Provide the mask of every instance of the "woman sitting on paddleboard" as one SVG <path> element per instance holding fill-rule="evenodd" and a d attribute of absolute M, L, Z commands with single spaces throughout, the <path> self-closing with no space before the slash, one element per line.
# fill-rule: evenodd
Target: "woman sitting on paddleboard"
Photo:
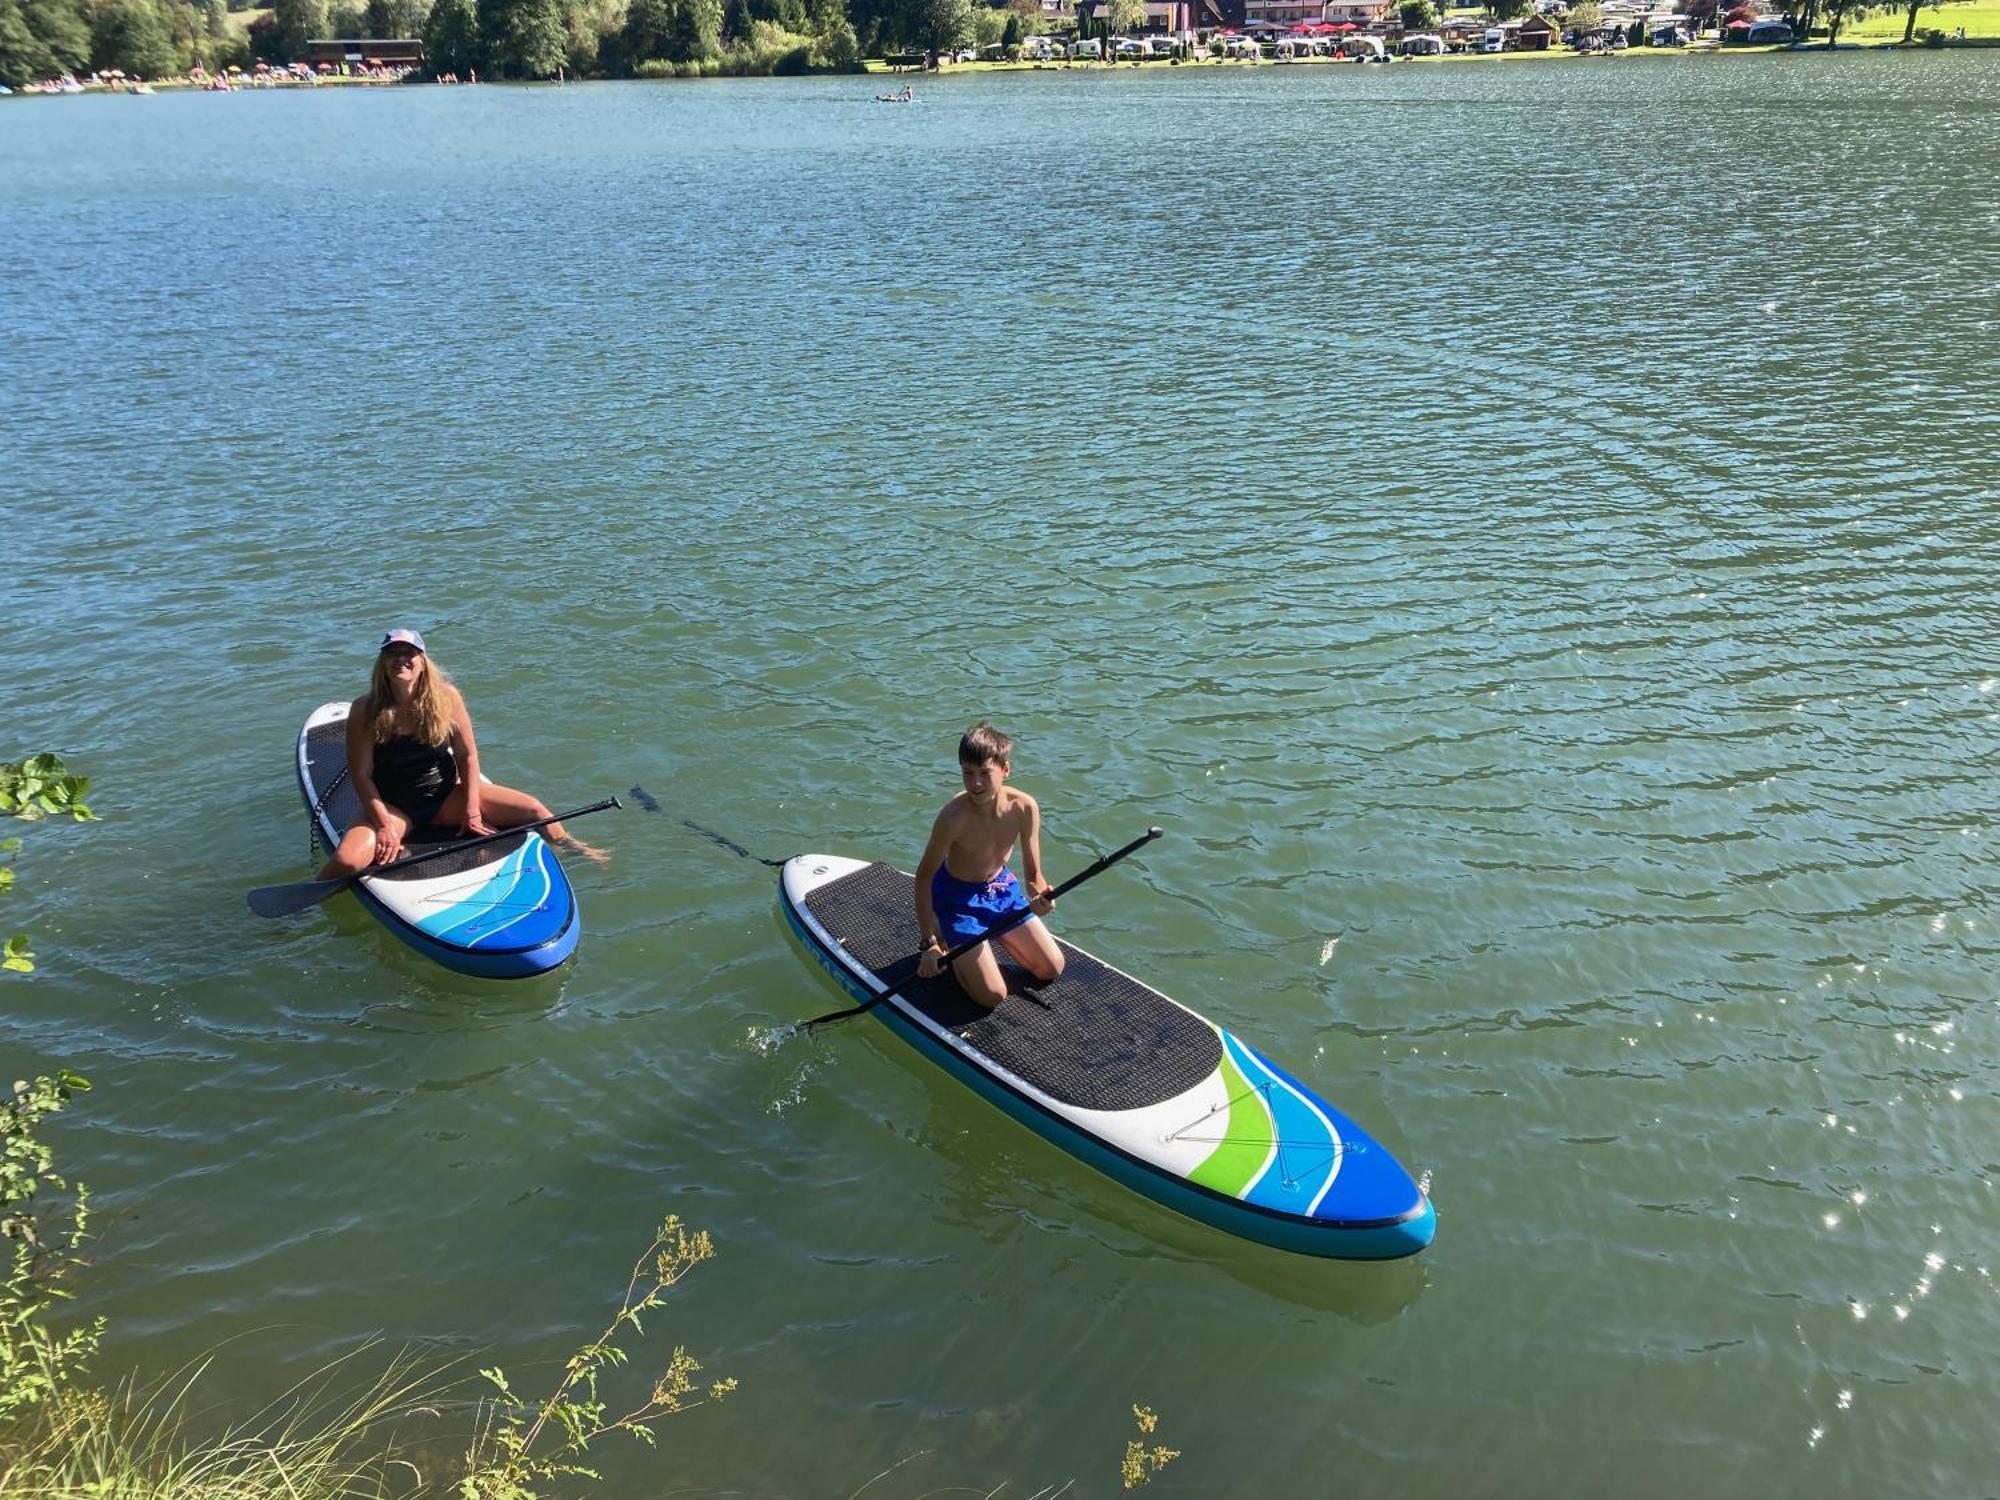
<path fill-rule="evenodd" d="M 476 836 L 551 816 L 548 807 L 527 793 L 480 779 L 478 747 L 461 693 L 429 658 L 421 635 L 412 629 L 395 629 L 386 633 L 372 673 L 369 693 L 354 701 L 347 722 L 347 772 L 361 811 L 319 876 L 323 879 L 358 873 L 401 857 L 409 833 L 428 826 Z M 544 835 L 600 862 L 607 854 L 570 836 L 560 824 L 548 824 Z"/>

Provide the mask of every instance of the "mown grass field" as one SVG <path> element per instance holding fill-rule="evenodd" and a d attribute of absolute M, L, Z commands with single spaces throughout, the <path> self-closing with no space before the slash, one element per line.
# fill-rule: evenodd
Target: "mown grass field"
<path fill-rule="evenodd" d="M 1951 35 L 1963 27 L 1967 38 L 2000 38 L 2000 0 L 1961 0 L 1935 7 L 1927 6 L 1919 11 L 1916 24 L 1919 30 L 1936 29 Z M 1844 26 L 1841 32 L 1842 40 L 1864 41 L 1871 40 L 1899 41 L 1903 35 L 1907 13 L 1900 7 L 1891 11 L 1882 11 Z"/>

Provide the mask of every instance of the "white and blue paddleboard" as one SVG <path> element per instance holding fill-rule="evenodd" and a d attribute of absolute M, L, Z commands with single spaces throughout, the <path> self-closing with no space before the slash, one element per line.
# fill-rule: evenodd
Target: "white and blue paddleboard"
<path fill-rule="evenodd" d="M 872 1013 L 921 1053 L 1040 1135 L 1123 1184 L 1171 1209 L 1249 1240 L 1322 1257 L 1369 1260 L 1410 1256 L 1432 1242 L 1436 1219 L 1426 1193 L 1392 1155 L 1344 1114 L 1227 1030 L 1065 942 L 1066 971 L 1046 986 L 1010 969 L 1012 994 L 990 1013 L 969 998 L 949 974 L 916 983 L 872 1006 Z M 865 1001 L 906 981 L 917 967 L 912 877 L 886 865 L 827 855 L 802 855 L 781 868 L 781 907 L 795 935 L 849 993 Z"/>
<path fill-rule="evenodd" d="M 486 978 L 527 978 L 555 969 L 573 954 L 580 935 L 580 918 L 574 892 L 552 849 L 536 830 L 436 858 L 390 874 L 362 876 L 352 887 L 364 907 L 407 944 L 453 971 Z M 359 810 L 347 771 L 346 736 L 349 702 L 322 704 L 307 720 L 297 742 L 297 773 L 316 837 L 329 849 L 336 847 Z M 422 837 L 405 847 L 405 855 L 424 852 Z"/>

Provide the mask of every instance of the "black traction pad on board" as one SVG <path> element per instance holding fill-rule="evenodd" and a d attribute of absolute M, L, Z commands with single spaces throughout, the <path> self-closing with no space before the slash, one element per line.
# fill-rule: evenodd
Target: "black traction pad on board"
<path fill-rule="evenodd" d="M 1103 1111 L 1142 1108 L 1183 1093 L 1215 1071 L 1222 1053 L 1216 1030 L 1177 1005 L 1065 942 L 1065 973 L 1044 986 L 1013 965 L 996 941 L 1010 997 L 991 1013 L 970 999 L 949 973 L 916 982 L 901 997 L 1000 1067 L 1065 1105 Z M 912 877 L 879 862 L 820 888 L 807 897 L 806 906 L 819 923 L 886 984 L 897 984 L 916 971 L 917 930 Z"/>

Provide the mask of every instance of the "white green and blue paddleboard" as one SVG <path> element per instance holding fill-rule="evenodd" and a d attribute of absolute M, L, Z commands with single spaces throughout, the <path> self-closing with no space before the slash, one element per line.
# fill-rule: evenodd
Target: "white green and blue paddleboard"
<path fill-rule="evenodd" d="M 352 887 L 364 907 L 407 944 L 453 971 L 486 978 L 528 978 L 557 968 L 574 953 L 581 931 L 576 896 L 552 849 L 537 831 L 532 831 L 435 858 L 389 874 L 364 876 Z M 317 836 L 328 849 L 335 847 L 357 813 L 357 803 L 347 773 L 346 730 L 350 704 L 339 702 L 322 705 L 307 720 L 297 742 L 298 780 Z M 405 852 L 422 853 L 422 835 Z"/>
<path fill-rule="evenodd" d="M 989 1012 L 968 998 L 949 974 L 913 984 L 873 1006 L 871 1011 L 914 1048 L 1037 1133 L 1150 1199 L 1230 1233 L 1288 1250 L 1342 1259 L 1390 1259 L 1419 1252 L 1434 1238 L 1435 1212 L 1423 1190 L 1393 1156 L 1346 1116 L 1227 1030 L 1065 942 L 1066 972 Z M 865 1001 L 903 983 L 915 971 L 917 938 L 912 877 L 882 864 L 814 853 L 793 858 L 781 868 L 781 906 L 790 926 L 811 954 L 853 995 Z"/>

